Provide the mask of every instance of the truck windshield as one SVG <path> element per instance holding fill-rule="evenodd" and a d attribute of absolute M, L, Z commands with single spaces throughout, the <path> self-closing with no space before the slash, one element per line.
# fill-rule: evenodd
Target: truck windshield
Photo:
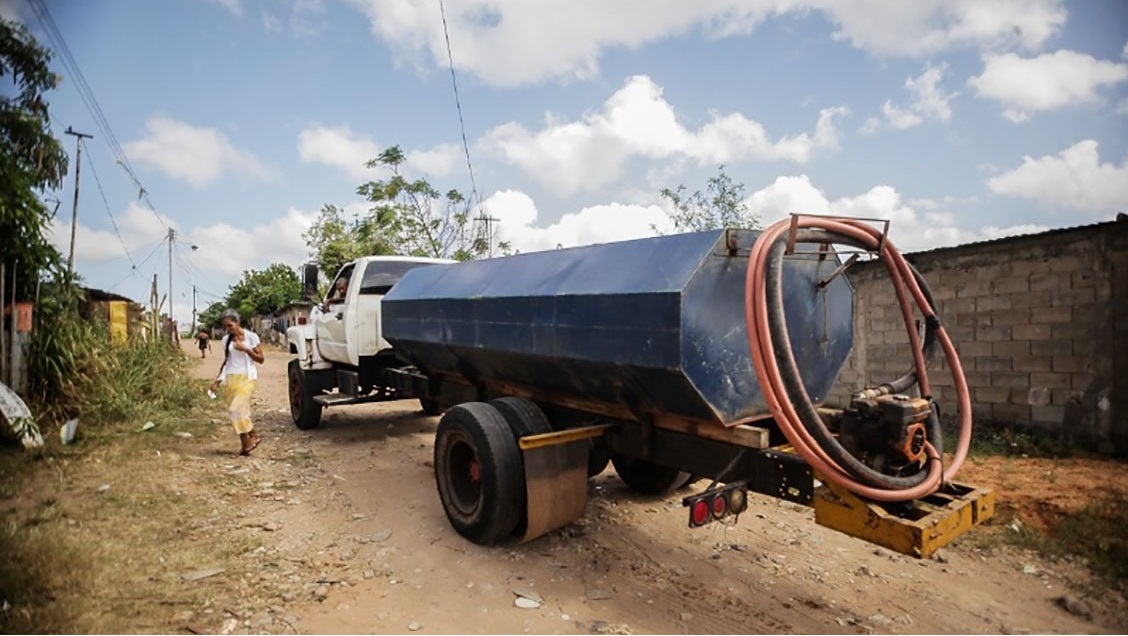
<path fill-rule="evenodd" d="M 387 294 L 393 285 L 397 282 L 411 269 L 436 264 L 425 262 L 395 261 L 375 261 L 369 263 L 365 270 L 360 290 L 360 294 Z"/>

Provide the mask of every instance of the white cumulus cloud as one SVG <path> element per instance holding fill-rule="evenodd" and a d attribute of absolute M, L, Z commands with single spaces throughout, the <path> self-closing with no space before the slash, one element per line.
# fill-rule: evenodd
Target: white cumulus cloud
<path fill-rule="evenodd" d="M 494 218 L 499 220 L 498 230 L 499 238 L 510 242 L 514 250 L 528 252 L 640 238 L 655 235 L 654 226 L 663 231 L 669 230 L 671 225 L 665 211 L 657 205 L 642 205 L 611 203 L 587 207 L 577 212 L 564 214 L 558 221 L 542 227 L 537 225 L 538 213 L 535 203 L 526 193 L 513 190 L 498 191 L 483 201 L 483 208 Z"/>
<path fill-rule="evenodd" d="M 132 258 L 133 262 L 138 264 L 150 255 L 151 251 L 165 239 L 168 225 L 177 226 L 172 220 L 164 215 L 159 215 L 137 203 L 132 202 L 127 205 L 125 210 L 113 216 L 120 233 L 120 239 L 111 228 L 95 229 L 84 223 L 80 217 L 75 232 L 75 263 L 98 264 L 118 259 Z M 48 229 L 52 243 L 65 255 L 69 253 L 71 226 L 60 214 L 55 217 Z"/>
<path fill-rule="evenodd" d="M 302 130 L 298 136 L 298 152 L 303 162 L 321 164 L 336 168 L 358 182 L 381 177 L 380 168 L 368 168 L 364 165 L 385 150 L 368 137 L 345 126 L 328 127 L 317 126 Z M 429 149 L 405 151 L 405 160 L 401 171 L 418 174 L 428 178 L 447 176 L 457 169 L 464 156 L 462 146 L 450 143 L 439 145 Z"/>
<path fill-rule="evenodd" d="M 909 77 L 905 79 L 904 85 L 914 99 L 906 108 L 895 105 L 892 100 L 886 100 L 882 108 L 882 112 L 888 125 L 896 129 L 905 129 L 917 126 L 929 119 L 945 122 L 950 120 L 952 112 L 949 102 L 960 93 L 946 93 L 940 85 L 947 68 L 946 63 L 935 66 L 929 66 L 917 77 Z M 871 116 L 862 128 L 863 133 L 872 133 L 881 127 L 881 119 Z"/>
<path fill-rule="evenodd" d="M 1101 98 L 1098 91 L 1101 87 L 1118 84 L 1128 79 L 1128 64 L 1099 60 L 1087 54 L 1066 50 L 1025 59 L 1013 53 L 986 56 L 983 74 L 969 79 L 968 83 L 979 96 L 999 102 L 1005 107 L 1004 116 L 1015 122 L 1026 121 L 1031 113 L 1058 109 L 1072 105 L 1098 102 Z"/>
<path fill-rule="evenodd" d="M 265 224 L 257 224 L 249 228 L 223 223 L 189 228 L 181 233 L 184 240 L 195 245 L 199 248 L 184 258 L 203 272 L 237 278 L 247 269 L 263 269 L 273 263 L 280 262 L 296 267 L 308 258 L 309 251 L 302 237 L 317 217 L 317 212 L 307 212 L 291 208 L 284 215 L 277 217 Z"/>
<path fill-rule="evenodd" d="M 500 125 L 488 132 L 481 142 L 487 151 L 516 166 L 559 193 L 571 193 L 588 188 L 596 188 L 617 179 L 626 161 L 635 157 L 669 160 L 688 159 L 703 165 L 724 163 L 742 159 L 778 160 L 805 163 L 817 152 L 836 149 L 839 141 L 834 119 L 848 112 L 843 106 L 821 110 L 813 132 L 787 136 L 773 140 L 761 124 L 739 113 L 713 114 L 711 120 L 696 131 L 689 130 L 680 122 L 674 109 L 662 96 L 662 89 L 647 76 L 633 76 L 596 111 L 586 114 L 578 121 L 563 121 L 550 114 L 541 130 L 531 131 L 515 122 Z"/>
<path fill-rule="evenodd" d="M 271 170 L 251 152 L 237 147 L 224 134 L 213 128 L 193 125 L 164 116 L 151 116 L 146 122 L 146 136 L 122 145 L 127 156 L 136 163 L 149 166 L 172 178 L 184 181 L 196 187 L 211 184 L 225 174 L 235 174 L 246 178 L 267 179 L 271 177 Z"/>
<path fill-rule="evenodd" d="M 1118 165 L 1100 162 L 1097 140 L 1088 139 L 1077 143 L 1054 156 L 1031 157 L 1026 155 L 1021 166 L 987 180 L 988 189 L 997 194 L 1030 199 L 1044 204 L 1100 214 L 1110 213 L 1128 208 L 1128 159 Z"/>
<path fill-rule="evenodd" d="M 834 38 L 848 41 L 856 47 L 879 55 L 923 57 L 958 47 L 971 47 L 983 50 L 1017 47 L 1035 51 L 1059 32 L 1066 22 L 1067 14 L 1062 0 L 995 0 L 988 2 L 973 0 L 918 0 L 907 2 L 899 0 L 815 0 L 810 2 L 792 2 L 789 9 L 797 11 L 812 7 L 820 9 L 837 28 Z"/>
<path fill-rule="evenodd" d="M 715 39 L 749 34 L 771 16 L 797 16 L 808 20 L 815 13 L 835 26 L 833 37 L 877 55 L 923 57 L 956 47 L 973 47 L 984 51 L 1018 47 L 1034 51 L 1061 31 L 1067 17 L 1062 0 L 910 0 L 704 0 L 692 3 L 680 0 L 540 0 L 466 0 L 445 6 L 455 64 L 493 85 L 515 86 L 551 79 L 587 79 L 599 75 L 599 60 L 607 49 L 630 49 L 696 31 Z M 352 0 L 368 16 L 372 32 L 392 49 L 399 63 L 424 68 L 443 68 L 449 63 L 439 3 L 402 0 Z"/>
<path fill-rule="evenodd" d="M 318 126 L 302 130 L 298 136 L 298 149 L 300 158 L 306 163 L 319 163 L 340 169 L 356 180 L 364 180 L 370 177 L 371 173 L 365 166 L 366 162 L 375 158 L 381 150 L 378 145 L 365 136 L 355 132 L 346 126 L 330 127 Z"/>
<path fill-rule="evenodd" d="M 808 175 L 778 176 L 773 183 L 749 195 L 745 202 L 751 210 L 761 215 L 762 223 L 766 226 L 785 218 L 794 213 L 838 215 L 890 220 L 890 238 L 902 252 L 920 251 L 1045 230 L 1044 226 L 1022 225 L 1008 227 L 984 226 L 977 229 L 965 227 L 957 222 L 957 216 L 943 210 L 944 203 L 930 200 L 907 202 L 893 186 L 877 185 L 860 194 L 832 199 L 812 183 Z"/>

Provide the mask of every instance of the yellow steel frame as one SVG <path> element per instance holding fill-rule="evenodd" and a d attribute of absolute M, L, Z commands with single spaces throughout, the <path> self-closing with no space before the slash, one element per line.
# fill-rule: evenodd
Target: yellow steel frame
<path fill-rule="evenodd" d="M 909 511 L 895 512 L 901 504 L 886 504 L 862 499 L 841 487 L 829 483 L 825 483 L 817 489 L 812 503 L 818 524 L 910 556 L 926 558 L 959 536 L 993 516 L 995 509 L 995 494 L 993 490 L 953 484 L 939 492 L 912 502 Z"/>

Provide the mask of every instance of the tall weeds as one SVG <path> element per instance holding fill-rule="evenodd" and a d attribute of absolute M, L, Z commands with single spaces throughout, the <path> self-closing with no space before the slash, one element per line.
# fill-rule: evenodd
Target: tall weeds
<path fill-rule="evenodd" d="M 143 419 L 160 419 L 181 415 L 200 402 L 202 388 L 188 371 L 188 361 L 181 351 L 158 339 L 147 340 L 134 336 L 125 342 L 112 343 L 107 323 L 102 321 L 85 319 L 78 314 L 78 298 L 71 295 L 57 293 L 41 299 L 37 324 L 33 337 L 29 368 L 31 400 L 40 423 L 80 417 L 84 429 Z"/>

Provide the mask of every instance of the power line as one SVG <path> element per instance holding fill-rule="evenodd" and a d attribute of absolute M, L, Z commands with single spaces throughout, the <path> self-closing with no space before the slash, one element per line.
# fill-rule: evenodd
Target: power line
<path fill-rule="evenodd" d="M 93 166 L 94 162 L 90 161 L 90 168 L 95 180 L 105 207 L 107 213 L 110 219 L 113 229 L 119 240 L 133 269 L 136 269 L 137 265 L 133 260 L 129 250 L 121 234 L 108 202 L 106 195 L 96 171 Z M 80 141 L 85 148 L 86 143 Z M 88 149 L 86 153 L 90 154 Z"/>
<path fill-rule="evenodd" d="M 35 14 L 63 63 L 70 73 L 79 94 L 112 152 L 117 162 L 126 172 L 149 209 L 166 230 L 167 225 L 157 212 L 148 196 L 148 192 L 140 182 L 115 134 L 68 46 L 43 0 L 28 0 Z"/>
<path fill-rule="evenodd" d="M 453 89 L 460 128 L 462 141 L 472 187 L 470 201 L 477 197 L 479 206 L 481 203 L 480 194 L 477 189 L 465 130 L 464 121 L 454 66 L 448 28 L 443 0 L 439 0 L 440 9 L 442 20 Z"/>

